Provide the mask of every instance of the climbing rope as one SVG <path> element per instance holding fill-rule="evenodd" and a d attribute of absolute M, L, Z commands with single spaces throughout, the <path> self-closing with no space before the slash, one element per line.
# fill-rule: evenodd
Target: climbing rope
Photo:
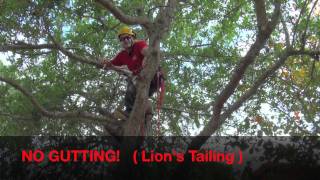
<path fill-rule="evenodd" d="M 160 136 L 161 134 L 161 126 L 160 128 L 161 123 L 160 116 L 160 112 L 163 102 L 165 90 L 165 86 L 163 74 L 162 69 L 161 71 L 160 66 L 157 72 L 157 117 L 157 136 Z"/>
<path fill-rule="evenodd" d="M 160 113 L 163 102 L 165 90 L 165 86 L 163 74 L 162 70 L 161 70 L 159 66 L 159 68 L 156 75 L 157 81 L 156 80 L 157 86 L 157 98 L 156 96 L 157 102 L 157 121 L 156 136 L 160 136 L 161 134 L 161 124 Z M 145 132 L 146 118 L 146 113 L 145 116 L 145 120 L 141 122 L 140 127 L 140 136 L 145 136 Z"/>

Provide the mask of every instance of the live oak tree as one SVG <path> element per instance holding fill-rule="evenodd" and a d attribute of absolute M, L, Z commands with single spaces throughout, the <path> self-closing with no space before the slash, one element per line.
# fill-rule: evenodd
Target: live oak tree
<path fill-rule="evenodd" d="M 189 147 L 198 148 L 213 134 L 254 135 L 261 133 L 268 135 L 290 134 L 295 135 L 317 135 L 320 130 L 319 123 L 320 65 L 319 61 L 320 49 L 320 6 L 318 0 L 266 1 L 262 0 L 244 1 L 182 1 L 175 0 L 161 1 L 157 0 L 147 1 L 136 0 L 124 1 L 110 1 L 106 0 L 86 1 L 69 0 L 55 1 L 45 1 L 31 0 L 17 1 L 1 0 L 0 5 L 0 51 L 2 51 L 0 69 L 0 135 L 108 135 L 116 133 L 126 136 L 139 136 L 143 126 L 145 106 L 147 99 L 148 85 L 160 64 L 166 72 L 166 97 L 158 119 L 156 113 L 151 124 L 153 135 L 195 135 Z M 125 78 L 115 70 L 103 70 L 98 60 L 103 57 L 112 58 L 120 49 L 116 34 L 117 30 L 124 25 L 130 25 L 138 32 L 138 38 L 147 40 L 149 45 L 146 68 L 140 73 L 144 78 L 137 83 L 137 97 L 130 117 L 126 122 L 115 120 L 111 112 L 122 103 L 125 87 Z"/>

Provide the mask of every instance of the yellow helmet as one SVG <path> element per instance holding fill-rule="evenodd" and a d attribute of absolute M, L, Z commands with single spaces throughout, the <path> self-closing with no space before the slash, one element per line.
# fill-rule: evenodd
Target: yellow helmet
<path fill-rule="evenodd" d="M 121 28 L 118 33 L 118 37 L 120 37 L 120 35 L 126 34 L 130 35 L 134 37 L 136 36 L 135 32 L 129 27 L 127 26 L 125 26 Z"/>

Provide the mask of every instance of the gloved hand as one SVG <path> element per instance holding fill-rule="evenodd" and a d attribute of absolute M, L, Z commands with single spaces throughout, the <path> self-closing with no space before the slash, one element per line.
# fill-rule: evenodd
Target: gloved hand
<path fill-rule="evenodd" d="M 103 65 L 103 69 L 107 68 L 112 66 L 112 63 L 107 59 L 103 58 L 102 60 L 101 58 L 101 64 Z"/>

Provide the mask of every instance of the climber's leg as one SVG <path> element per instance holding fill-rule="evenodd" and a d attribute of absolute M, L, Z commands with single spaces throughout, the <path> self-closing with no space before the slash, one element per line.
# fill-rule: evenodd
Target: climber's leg
<path fill-rule="evenodd" d="M 125 110 L 126 111 L 123 111 L 121 106 L 116 109 L 113 114 L 117 119 L 127 120 L 129 117 L 130 113 L 132 110 L 134 104 L 136 93 L 136 89 L 132 81 L 128 77 L 127 82 L 127 86 L 124 100 Z"/>
<path fill-rule="evenodd" d="M 152 125 L 151 120 L 152 122 L 153 113 L 152 104 L 150 99 L 148 99 L 147 102 L 146 106 L 145 121 L 145 125 L 146 131 L 144 132 L 146 132 L 145 136 L 152 136 Z"/>
<path fill-rule="evenodd" d="M 157 81 L 158 81 L 157 77 L 157 73 L 153 78 L 150 84 L 150 86 L 148 96 L 151 97 L 156 91 L 157 93 L 158 87 L 159 89 L 158 85 Z"/>
<path fill-rule="evenodd" d="M 125 112 L 129 115 L 132 110 L 134 103 L 136 95 L 136 88 L 132 81 L 130 79 L 126 80 L 128 81 L 125 97 L 125 104 L 124 102 L 125 106 Z"/>
<path fill-rule="evenodd" d="M 124 100 L 125 110 L 124 112 L 120 111 L 122 110 L 118 108 L 115 112 L 117 112 L 117 117 L 122 117 L 119 119 L 124 119 L 124 115 L 128 118 L 133 108 L 134 103 L 136 95 L 136 88 L 134 84 L 131 79 L 127 79 L 127 87 Z M 148 99 L 145 116 L 146 116 L 146 122 L 151 123 L 152 115 L 153 115 L 152 108 L 152 104 L 150 100 Z M 157 84 L 157 79 L 155 78 L 154 77 L 150 84 L 149 92 L 148 94 L 150 98 L 157 90 L 158 89 Z M 119 115 L 122 114 L 121 116 Z"/>

